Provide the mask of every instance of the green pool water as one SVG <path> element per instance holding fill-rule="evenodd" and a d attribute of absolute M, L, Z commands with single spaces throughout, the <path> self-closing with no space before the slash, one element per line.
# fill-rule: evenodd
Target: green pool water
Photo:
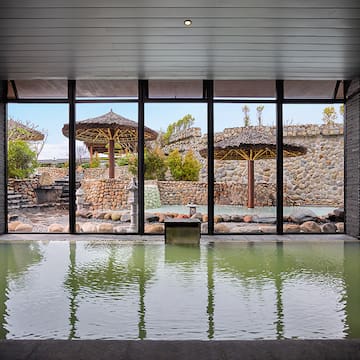
<path fill-rule="evenodd" d="M 0 243 L 0 338 L 5 339 L 217 339 L 360 338 L 360 243 L 236 243 L 223 243 L 207 244 L 196 247 L 173 246 L 160 244 L 117 244 L 86 242 L 46 242 Z"/>

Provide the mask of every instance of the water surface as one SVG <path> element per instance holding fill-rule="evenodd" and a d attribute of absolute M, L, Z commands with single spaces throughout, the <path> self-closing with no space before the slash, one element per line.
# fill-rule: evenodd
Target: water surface
<path fill-rule="evenodd" d="M 355 338 L 360 337 L 360 247 L 357 243 L 256 244 L 217 243 L 195 247 L 152 245 L 110 244 L 86 242 L 52 242 L 6 243 L 0 244 L 0 338 L 7 339 L 213 339 Z"/>

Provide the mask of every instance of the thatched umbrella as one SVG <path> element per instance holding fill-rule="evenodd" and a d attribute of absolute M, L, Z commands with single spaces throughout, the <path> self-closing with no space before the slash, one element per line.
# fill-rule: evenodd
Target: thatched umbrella
<path fill-rule="evenodd" d="M 32 128 L 18 121 L 12 120 L 14 119 L 9 119 L 8 122 L 8 139 L 11 140 L 35 141 L 41 141 L 44 139 L 45 135 L 39 131 Z"/>
<path fill-rule="evenodd" d="M 102 150 L 100 151 L 105 153 L 106 149 L 109 153 L 109 178 L 114 178 L 115 173 L 114 150 L 115 144 L 119 144 L 123 148 L 135 149 L 137 147 L 138 135 L 138 124 L 135 122 L 115 113 L 112 111 L 100 116 L 80 121 L 76 123 L 76 139 L 83 141 L 88 146 L 91 156 L 93 149 Z M 144 132 L 145 140 L 155 140 L 158 134 L 152 129 L 145 127 Z M 65 124 L 62 130 L 63 134 L 68 137 L 69 135 L 69 125 Z"/>
<path fill-rule="evenodd" d="M 254 208 L 254 160 L 271 159 L 276 159 L 276 139 L 271 131 L 265 132 L 265 127 L 246 127 L 241 129 L 241 134 L 220 141 L 214 145 L 214 159 L 219 160 L 247 160 L 248 164 L 248 208 Z M 294 144 L 283 143 L 283 153 L 284 157 L 293 157 L 303 155 L 306 153 L 306 148 L 302 146 Z M 207 149 L 200 149 L 201 156 L 206 157 L 207 155 Z"/>

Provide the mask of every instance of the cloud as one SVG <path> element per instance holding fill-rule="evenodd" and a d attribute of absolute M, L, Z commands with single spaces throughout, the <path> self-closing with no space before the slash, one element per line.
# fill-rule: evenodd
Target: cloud
<path fill-rule="evenodd" d="M 46 160 L 63 159 L 67 159 L 68 157 L 69 152 L 68 150 L 69 146 L 67 141 L 64 141 L 66 142 L 50 144 L 46 143 L 39 156 L 39 160 Z"/>

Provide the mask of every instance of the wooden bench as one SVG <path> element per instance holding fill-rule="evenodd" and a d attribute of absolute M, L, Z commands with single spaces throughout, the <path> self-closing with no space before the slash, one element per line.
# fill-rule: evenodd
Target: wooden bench
<path fill-rule="evenodd" d="M 166 219 L 165 222 L 165 244 L 200 244 L 201 224 L 199 219 Z"/>

